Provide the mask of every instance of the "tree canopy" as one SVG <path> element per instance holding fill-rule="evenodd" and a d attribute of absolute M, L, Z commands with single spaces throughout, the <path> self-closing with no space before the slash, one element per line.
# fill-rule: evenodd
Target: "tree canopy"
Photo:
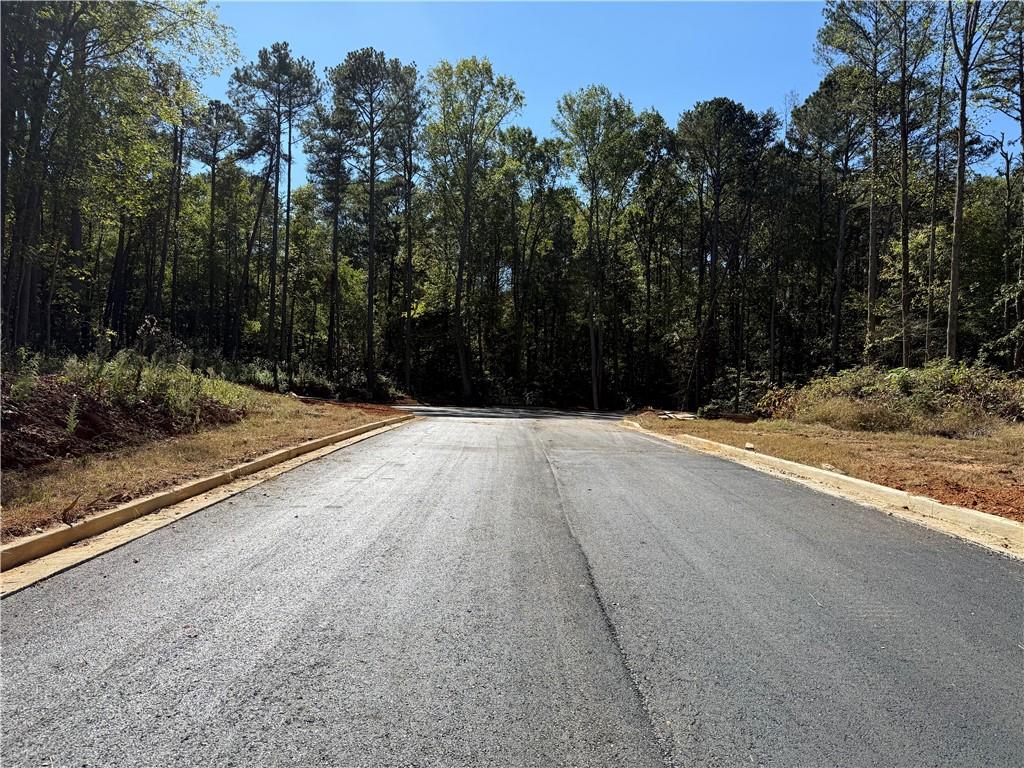
<path fill-rule="evenodd" d="M 916 367 L 943 356 L 1024 371 L 1024 22 L 1020 4 L 980 0 L 937 4 L 832 0 L 824 10 L 816 51 L 827 70 L 816 90 L 783 114 L 754 111 L 723 94 L 670 116 L 642 110 L 601 84 L 587 85 L 558 99 L 547 137 L 515 124 L 525 95 L 484 56 L 437 63 L 426 72 L 370 47 L 348 53 L 340 62 L 309 62 L 283 42 L 268 42 L 252 62 L 238 62 L 230 32 L 200 0 L 12 3 L 2 5 L 3 348 L 65 355 L 134 344 L 140 327 L 159 329 L 160 345 L 190 352 L 194 367 L 310 393 L 381 398 L 405 394 L 426 399 L 613 407 L 649 404 L 744 410 L 766 389 L 865 362 Z M 200 77 L 235 63 L 227 93 L 208 101 L 200 95 Z M 985 115 L 996 111 L 1020 126 L 1012 135 L 985 136 Z M 301 157 L 308 182 L 292 184 Z"/>

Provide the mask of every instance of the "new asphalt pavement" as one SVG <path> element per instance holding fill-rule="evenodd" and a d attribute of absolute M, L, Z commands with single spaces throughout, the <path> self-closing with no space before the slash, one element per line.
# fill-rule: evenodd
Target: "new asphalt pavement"
<path fill-rule="evenodd" d="M 614 417 L 507 409 L 422 409 L 425 418 L 318 459 L 2 601 L 2 766 L 496 766 L 631 766 L 832 768 L 1022 766 L 1024 756 L 1024 563 L 802 486 L 623 429 Z"/>

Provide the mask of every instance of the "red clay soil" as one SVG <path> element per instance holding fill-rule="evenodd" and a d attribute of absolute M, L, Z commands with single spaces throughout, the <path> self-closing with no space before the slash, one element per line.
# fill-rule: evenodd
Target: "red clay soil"
<path fill-rule="evenodd" d="M 981 478 L 970 485 L 959 482 L 954 478 L 944 476 L 933 469 L 918 468 L 920 472 L 914 480 L 909 479 L 911 474 L 905 471 L 892 471 L 881 465 L 871 479 L 874 482 L 932 498 L 944 503 L 978 510 L 1005 517 L 1020 522 L 1024 522 L 1024 487 L 1019 485 L 1003 486 L 987 482 Z"/>
<path fill-rule="evenodd" d="M 2 416 L 0 420 L 0 463 L 4 470 L 36 466 L 60 458 L 68 458 L 146 442 L 190 430 L 176 423 L 168 413 L 152 404 L 141 402 L 129 406 L 107 403 L 81 387 L 58 376 L 42 376 L 24 399 L 13 400 L 10 396 L 10 383 L 2 382 Z M 199 422 L 204 425 L 225 424 L 238 422 L 244 414 L 206 397 L 200 401 Z M 77 399 L 77 415 L 73 420 L 69 415 Z"/>

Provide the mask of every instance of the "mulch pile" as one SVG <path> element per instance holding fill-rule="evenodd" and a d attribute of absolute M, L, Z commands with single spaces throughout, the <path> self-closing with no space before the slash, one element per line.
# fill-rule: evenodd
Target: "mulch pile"
<path fill-rule="evenodd" d="M 2 382 L 2 414 L 0 418 L 0 466 L 5 470 L 37 466 L 59 458 L 68 458 L 150 441 L 192 430 L 190 425 L 178 425 L 164 407 L 142 401 L 129 406 L 106 401 L 76 384 L 57 376 L 42 376 L 24 399 L 11 400 L 9 381 Z M 239 421 L 245 414 L 204 397 L 199 403 L 199 421 L 201 425 L 226 424 Z M 68 417 L 77 402 L 77 419 Z"/>

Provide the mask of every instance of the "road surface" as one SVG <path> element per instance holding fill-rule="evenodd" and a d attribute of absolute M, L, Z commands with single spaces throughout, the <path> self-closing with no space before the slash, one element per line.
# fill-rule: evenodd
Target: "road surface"
<path fill-rule="evenodd" d="M 1024 564 L 852 503 L 624 429 L 612 419 L 538 411 L 437 409 L 428 417 L 320 459 L 6 599 L 2 602 L 3 766 L 18 766 L 718 766 L 832 767 L 1019 766 L 1024 764 Z"/>

